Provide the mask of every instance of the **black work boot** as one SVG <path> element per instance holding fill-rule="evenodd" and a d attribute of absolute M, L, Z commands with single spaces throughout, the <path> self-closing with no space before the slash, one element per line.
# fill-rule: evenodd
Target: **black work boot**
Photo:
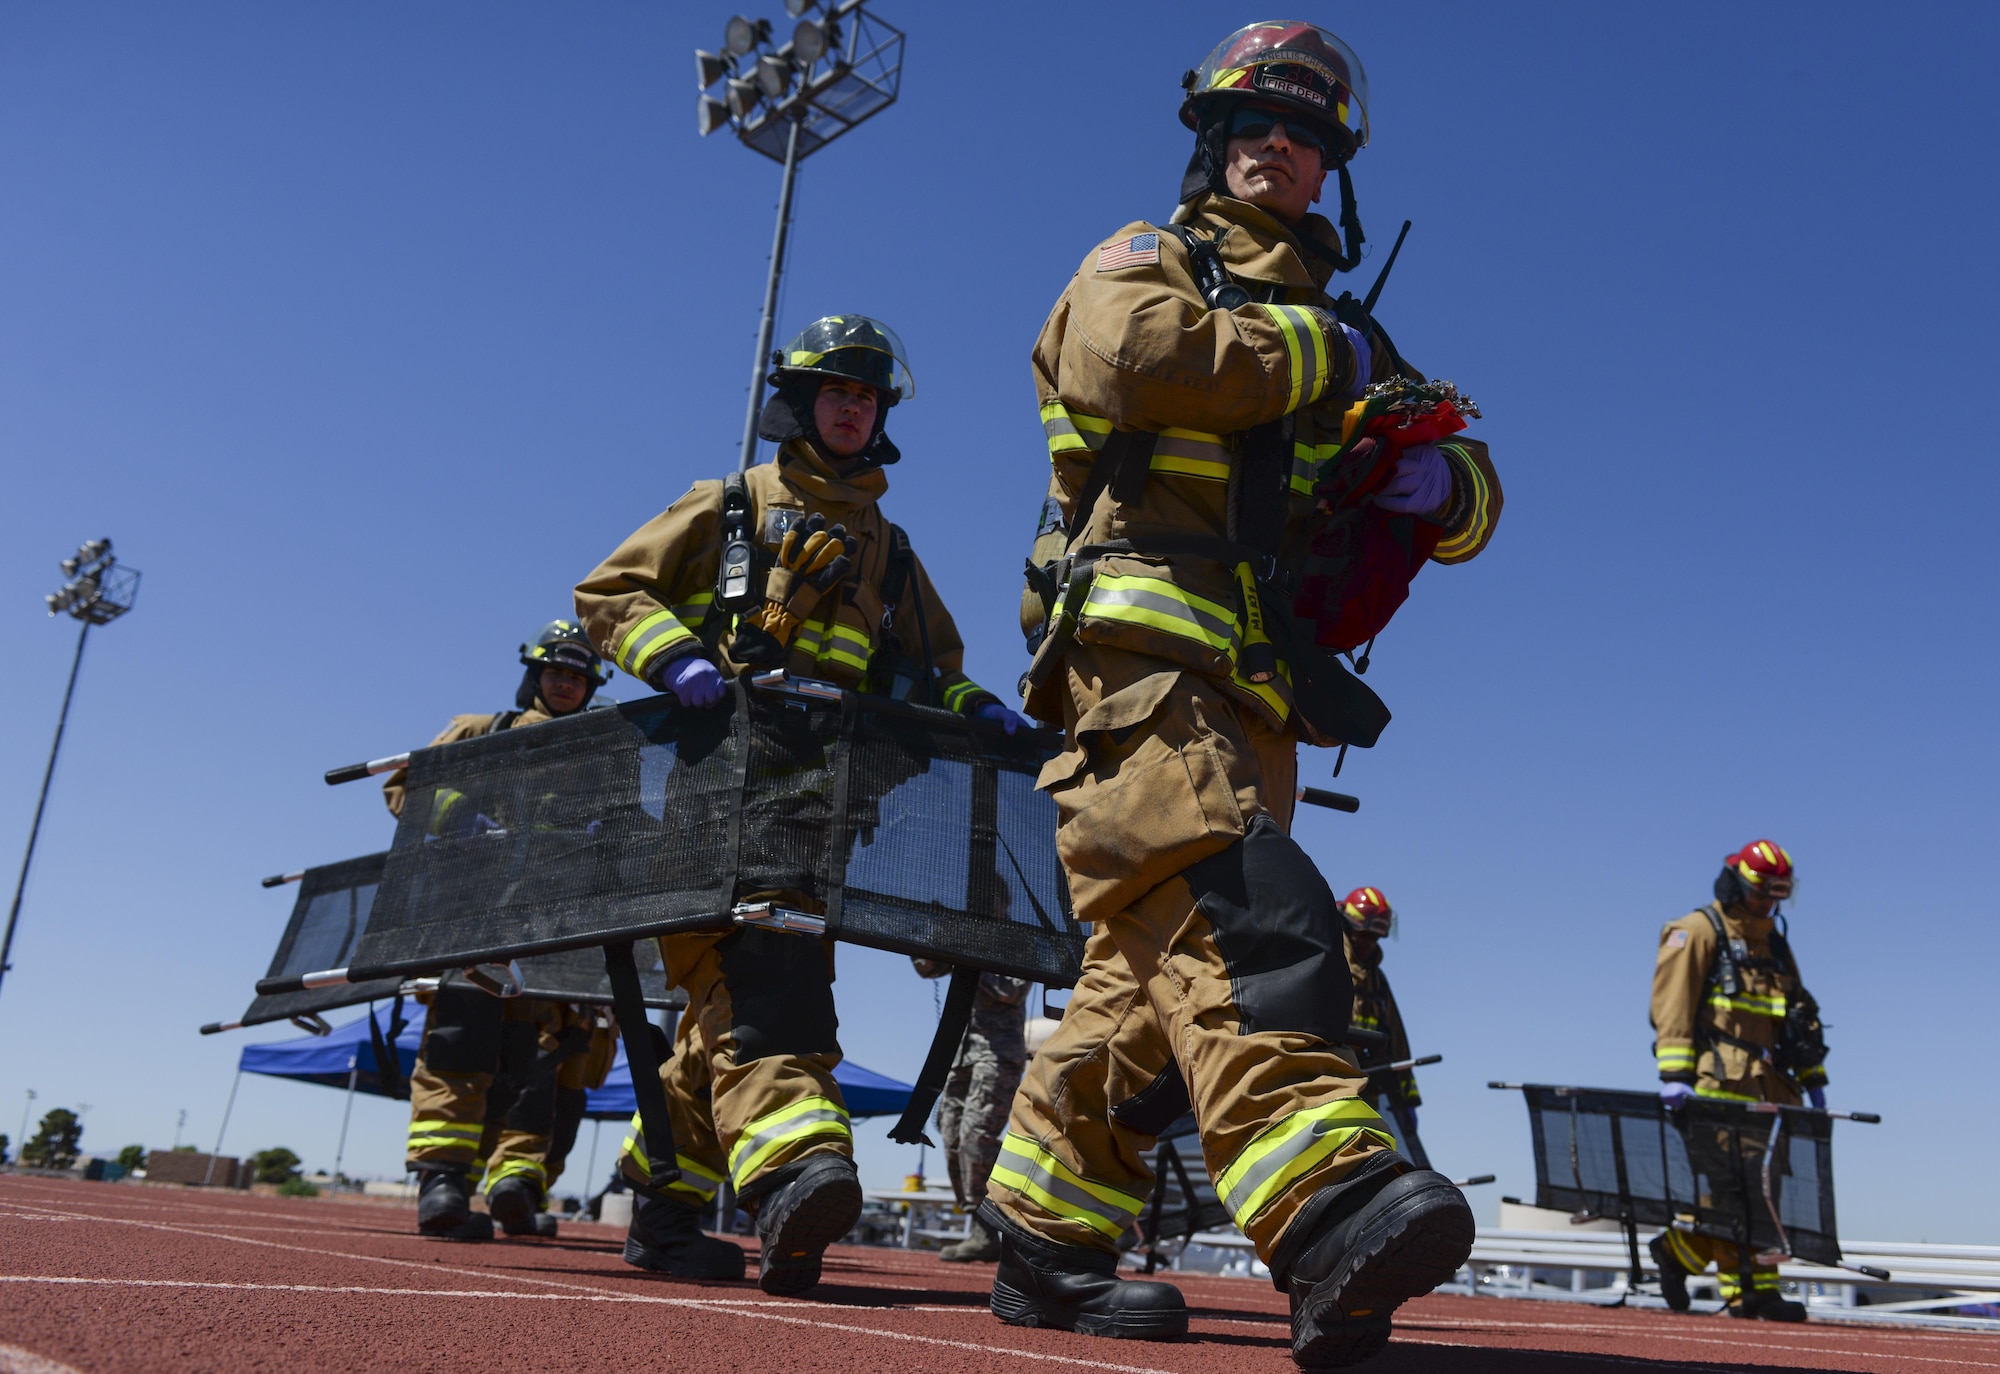
<path fill-rule="evenodd" d="M 1735 1318 L 1797 1323 L 1807 1321 L 1808 1316 L 1805 1304 L 1783 1298 L 1776 1290 L 1758 1289 L 1744 1293 L 1738 1302 L 1728 1305 L 1728 1315 Z"/>
<path fill-rule="evenodd" d="M 489 1186 L 486 1192 L 487 1209 L 492 1219 L 507 1236 L 514 1237 L 554 1234 L 553 1218 L 549 1218 L 549 1230 L 544 1234 L 540 1225 L 543 1215 L 541 1189 L 530 1179 L 517 1173 Z"/>
<path fill-rule="evenodd" d="M 1670 1249 L 1667 1234 L 1663 1232 L 1649 1241 L 1648 1250 L 1658 1270 L 1662 1295 L 1671 1311 L 1686 1312 L 1690 1310 L 1691 1302 L 1686 1282 L 1687 1272 Z"/>
<path fill-rule="evenodd" d="M 741 1280 L 746 1268 L 745 1252 L 733 1242 L 704 1234 L 698 1209 L 672 1201 L 638 1196 L 622 1256 L 627 1264 L 676 1278 L 698 1280 Z"/>
<path fill-rule="evenodd" d="M 470 1191 L 465 1167 L 457 1164 L 421 1167 L 418 1212 L 418 1227 L 421 1234 L 436 1239 L 479 1241 L 491 1239 L 494 1225 L 490 1216 L 470 1211 Z"/>
<path fill-rule="evenodd" d="M 1393 1313 L 1403 1301 L 1427 1293 L 1453 1277 L 1468 1258 L 1476 1231 L 1472 1213 L 1461 1192 L 1435 1171 L 1379 1167 L 1369 1175 L 1319 1190 L 1294 1219 L 1272 1262 L 1273 1278 L 1290 1291 L 1292 1314 L 1293 1359 L 1304 1369 L 1344 1368 L 1372 1357 L 1388 1343 Z"/>
<path fill-rule="evenodd" d="M 998 1233 L 987 1225 L 976 1213 L 971 1219 L 965 1239 L 940 1249 L 939 1258 L 945 1262 L 960 1263 L 997 1261 L 1000 1257 L 1000 1243 Z"/>
<path fill-rule="evenodd" d="M 823 1250 L 846 1235 L 860 1219 L 864 1200 L 855 1165 L 847 1156 L 820 1152 L 782 1168 L 769 1177 L 784 1180 L 761 1191 L 757 1198 L 756 1227 L 760 1242 L 759 1288 L 774 1296 L 796 1296 L 809 1290 L 820 1281 Z"/>
<path fill-rule="evenodd" d="M 990 1300 L 991 1311 L 1003 1322 L 1017 1326 L 1056 1328 L 1094 1336 L 1135 1339 L 1171 1339 L 1186 1336 L 1189 1317 L 1181 1292 L 1169 1283 L 1121 1279 L 1117 1276 L 1117 1257 L 1092 1247 L 1057 1244 L 1032 1234 L 1009 1220 L 988 1202 L 982 1204 L 978 1216 L 998 1237 L 999 1261 Z"/>

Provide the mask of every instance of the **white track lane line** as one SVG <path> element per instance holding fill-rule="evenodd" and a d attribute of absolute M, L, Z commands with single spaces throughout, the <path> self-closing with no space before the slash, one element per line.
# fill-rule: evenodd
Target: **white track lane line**
<path fill-rule="evenodd" d="M 475 1278 L 538 1284 L 608 1300 L 625 1296 L 630 1300 L 786 1324 L 979 1353 L 983 1355 L 1115 1371 L 1119 1374 L 1176 1374 L 1172 1371 L 1058 1355 L 1011 1347 L 996 1346 L 743 1308 L 724 1300 L 654 1297 L 647 1295 L 621 1295 L 591 1286 L 504 1272 L 470 1270 L 378 1256 L 355 1255 L 124 1218 L 105 1218 L 76 1214 L 73 1219 L 90 1220 L 308 1255 L 321 1259 L 338 1258 Z"/>
<path fill-rule="evenodd" d="M 0 1374 L 81 1374 L 76 1369 L 33 1352 L 10 1344 L 0 1343 Z"/>
<path fill-rule="evenodd" d="M 1636 1329 L 1602 1324 L 1568 1324 L 1544 1322 L 1488 1321 L 1468 1321 L 1456 1319 L 1412 1318 L 1420 1330 L 1437 1327 L 1468 1331 L 1545 1331 L 1572 1334 L 1597 1334 L 1690 1344 L 1720 1346 L 1734 1350 L 1781 1351 L 1848 1358 L 1883 1358 L 1880 1351 L 1861 1351 L 1850 1348 L 1758 1340 L 1753 1342 L 1737 1341 L 1727 1337 L 1682 1334 L 1660 1331 L 1650 1326 Z M 2000 1362 L 1971 1360 L 1964 1357 L 1946 1358 L 1898 1352 L 1889 1358 L 1957 1367 L 2000 1369 Z M 1899 1338 L 1911 1333 L 1897 1331 L 1879 1333 Z M 1860 1330 L 1858 1326 L 1843 1329 Z"/>

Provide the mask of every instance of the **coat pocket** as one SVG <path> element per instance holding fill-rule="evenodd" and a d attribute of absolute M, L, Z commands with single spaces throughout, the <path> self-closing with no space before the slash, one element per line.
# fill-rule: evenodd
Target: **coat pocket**
<path fill-rule="evenodd" d="M 1227 594 L 1214 598 L 1188 585 L 1193 580 L 1177 572 L 1167 560 L 1119 555 L 1098 559 L 1077 623 L 1075 641 L 1153 656 L 1209 676 L 1229 678 L 1236 651 L 1238 608 Z"/>

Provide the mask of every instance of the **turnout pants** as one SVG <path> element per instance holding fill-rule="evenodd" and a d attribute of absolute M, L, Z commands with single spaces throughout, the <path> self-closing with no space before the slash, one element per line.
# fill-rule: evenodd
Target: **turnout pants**
<path fill-rule="evenodd" d="M 1405 1168 L 1377 1111 L 1359 1098 L 1366 1081 L 1336 1046 L 1351 1012 L 1352 994 L 1337 903 L 1324 880 L 1287 833 L 1296 784 L 1295 739 L 1222 684 L 1135 654 L 1074 644 L 1068 652 L 1070 746 L 1040 777 L 1060 809 L 1057 842 L 1079 919 L 1092 923 L 1082 975 L 1056 1032 L 1028 1067 L 989 1185 L 989 1198 L 1015 1223 L 1053 1242 L 1116 1251 L 1154 1184 L 1147 1155 L 1158 1132 L 1191 1105 L 1198 1119 L 1202 1157 L 1222 1203 L 1268 1263 L 1300 1206 L 1320 1189 L 1384 1168 Z"/>
<path fill-rule="evenodd" d="M 662 1067 L 681 1177 L 667 1192 L 693 1206 L 707 1205 L 726 1177 L 740 1200 L 751 1204 L 782 1179 L 777 1172 L 815 1152 L 853 1155 L 848 1109 L 831 1073 L 841 1060 L 832 995 L 832 960 L 828 943 L 789 933 L 741 928 L 724 934 L 669 935 L 660 940 L 668 980 L 688 994 L 672 1056 Z M 649 1175 L 641 1124 L 636 1113 L 620 1159 L 623 1172 L 642 1183 Z"/>
<path fill-rule="evenodd" d="M 1735 1211 L 1762 1207 L 1759 1176 L 1768 1134 L 1744 1129 L 1733 1138 L 1729 1130 L 1689 1122 L 1684 1128 L 1690 1162 L 1707 1188 L 1701 1205 Z M 1726 1303 L 1734 1305 L 1743 1298 L 1743 1274 L 1747 1271 L 1754 1290 L 1776 1292 L 1781 1279 L 1776 1268 L 1755 1265 L 1753 1253 L 1729 1240 L 1668 1230 L 1664 1234 L 1666 1250 L 1689 1274 L 1701 1274 L 1711 1262 L 1717 1266 L 1719 1290 Z M 1798 1098 L 1778 1084 L 1766 1099 L 1797 1106 Z M 1696 1089 L 1700 1096 L 1725 1096 L 1720 1086 L 1704 1081 Z"/>
<path fill-rule="evenodd" d="M 483 1162 L 487 1187 L 515 1174 L 528 1176 L 545 1194 L 551 1179 L 547 1163 L 555 1122 L 558 1072 L 569 1062 L 543 1058 L 561 1051 L 564 1031 L 578 1019 L 569 1004 L 539 999 L 499 999 L 470 986 L 445 984 L 431 998 L 421 1050 L 411 1077 L 411 1111 L 406 1160 L 411 1169 L 448 1165 L 471 1169 Z"/>

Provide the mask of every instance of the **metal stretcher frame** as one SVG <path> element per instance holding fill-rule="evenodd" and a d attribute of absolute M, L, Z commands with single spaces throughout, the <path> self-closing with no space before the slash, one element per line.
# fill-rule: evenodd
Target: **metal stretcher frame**
<path fill-rule="evenodd" d="M 333 771 L 332 783 L 407 764 L 406 802 L 368 924 L 343 967 L 277 973 L 258 984 L 260 998 L 601 947 L 633 1074 L 655 1191 L 678 1177 L 654 1045 L 637 1027 L 643 1017 L 633 944 L 654 935 L 764 924 L 953 962 L 953 1004 L 965 1003 L 982 969 L 1067 987 L 1079 973 L 1083 944 L 1054 853 L 1054 805 L 1032 783 L 1060 742 L 1052 732 L 1024 730 L 1010 737 L 997 725 L 775 674 L 735 686 L 725 708 L 690 712 L 663 696 Z M 738 892 L 802 892 L 820 912 L 736 901 Z M 900 1133 L 918 1112 L 933 1075 L 928 1061 Z M 929 1058 L 949 1062 L 945 1025 Z M 899 789 L 920 778 L 925 784 L 899 800 Z"/>
<path fill-rule="evenodd" d="M 1832 1120 L 1878 1121 L 1869 1113 L 1831 1113 L 1810 1108 L 1696 1097 L 1669 1108 L 1655 1092 L 1494 1082 L 1490 1088 L 1521 1091 L 1529 1110 L 1537 1177 L 1536 1206 L 1571 1213 L 1574 1220 L 1616 1219 L 1625 1231 L 1632 1281 L 1636 1286 L 1643 1271 L 1637 1229 L 1643 1224 L 1729 1241 L 1745 1256 L 1788 1257 L 1876 1274 L 1861 1266 L 1847 1266 L 1840 1252 L 1834 1206 L 1831 1142 Z"/>

